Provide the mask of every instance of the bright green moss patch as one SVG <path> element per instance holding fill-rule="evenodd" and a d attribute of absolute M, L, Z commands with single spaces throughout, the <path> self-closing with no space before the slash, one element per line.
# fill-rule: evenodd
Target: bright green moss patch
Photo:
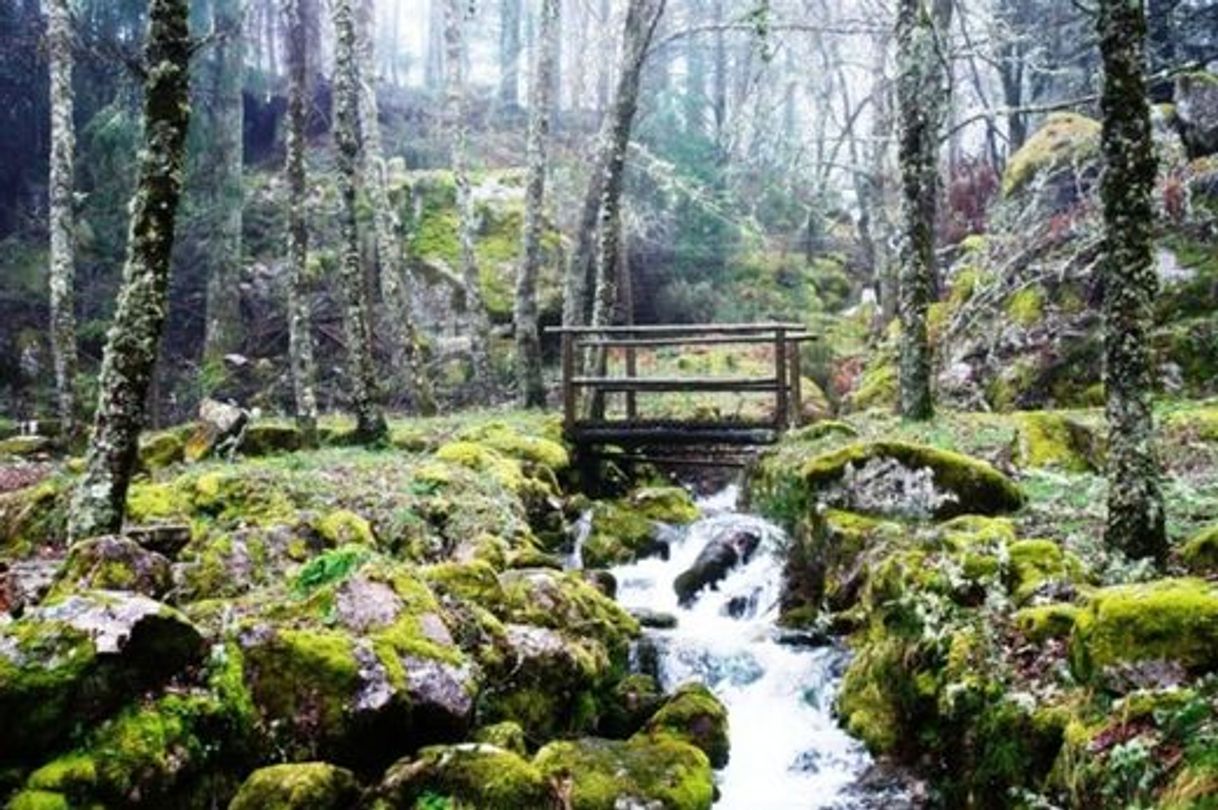
<path fill-rule="evenodd" d="M 679 687 L 651 718 L 645 727 L 649 734 L 668 734 L 686 741 L 702 750 L 715 768 L 726 767 L 729 756 L 728 715 L 726 709 L 710 690 L 700 683 L 691 683 Z"/>
<path fill-rule="evenodd" d="M 1049 116 L 1044 125 L 1026 141 L 1024 145 L 1010 158 L 1002 180 L 1003 195 L 1010 196 L 1028 185 L 1033 178 L 1045 172 L 1091 161 L 1099 154 L 1100 124 L 1092 119 L 1072 113 L 1056 113 Z"/>
<path fill-rule="evenodd" d="M 538 752 L 534 763 L 546 779 L 572 779 L 572 810 L 614 810 L 623 796 L 641 802 L 657 802 L 667 810 L 709 810 L 713 801 L 714 789 L 711 765 L 703 752 L 685 742 L 661 735 L 639 735 L 626 742 L 586 738 L 574 741 L 550 743 Z"/>
<path fill-rule="evenodd" d="M 424 748 L 415 760 L 404 760 L 389 768 L 376 795 L 391 806 L 404 808 L 469 807 L 481 810 L 516 810 L 548 807 L 551 801 L 549 785 L 538 768 L 515 753 L 489 744 L 465 744 Z M 440 804 L 441 799 L 450 799 L 452 804 Z"/>
<path fill-rule="evenodd" d="M 1071 583 L 1081 578 L 1081 564 L 1074 555 L 1063 551 L 1059 545 L 1051 540 L 1029 539 L 1011 543 L 1007 549 L 1010 561 L 1011 579 L 1011 589 L 1017 603 L 1024 603 L 1047 583 Z"/>
<path fill-rule="evenodd" d="M 1007 313 L 1015 323 L 1026 329 L 1033 327 L 1040 323 L 1044 317 L 1044 294 L 1038 287 L 1026 287 L 1013 294 L 1007 301 L 1006 308 Z"/>
<path fill-rule="evenodd" d="M 332 545 L 358 544 L 372 548 L 376 547 L 376 540 L 371 526 L 365 518 L 348 510 L 340 509 L 327 514 L 316 522 L 314 527 L 322 537 Z"/>
<path fill-rule="evenodd" d="M 321 762 L 305 762 L 270 766 L 254 771 L 243 784 L 229 806 L 229 810 L 344 810 L 354 805 L 359 795 L 358 786 L 351 771 Z"/>
<path fill-rule="evenodd" d="M 1180 550 L 1180 556 L 1182 561 L 1192 573 L 1204 575 L 1218 572 L 1218 524 L 1201 531 L 1188 540 Z"/>
<path fill-rule="evenodd" d="M 1048 639 L 1068 638 L 1074 627 L 1079 608 L 1070 603 L 1054 603 L 1021 609 L 1013 615 L 1013 620 L 1017 628 L 1032 642 L 1042 642 Z"/>
<path fill-rule="evenodd" d="M 698 518 L 699 512 L 690 495 L 684 488 L 674 487 L 648 487 L 636 490 L 627 497 L 628 508 L 647 519 L 665 523 L 682 525 L 690 523 Z"/>
<path fill-rule="evenodd" d="M 1024 467 L 1045 468 L 1054 468 L 1072 472 L 1090 472 L 1098 469 L 1101 455 L 1099 441 L 1094 432 L 1083 424 L 1062 414 L 1053 412 L 1027 412 L 1016 415 L 1016 422 L 1019 428 L 1015 454 L 1017 463 Z"/>
<path fill-rule="evenodd" d="M 1094 592 L 1078 615 L 1071 645 L 1071 664 L 1080 677 L 1088 677 L 1112 664 L 1164 659 L 1177 662 L 1192 671 L 1208 671 L 1218 667 L 1218 587 L 1198 579 L 1163 579 L 1143 584 L 1112 586 Z"/>
<path fill-rule="evenodd" d="M 653 544 L 653 521 L 631 506 L 611 501 L 602 501 L 593 506 L 591 530 L 583 545 L 583 560 L 586 567 L 601 568 L 630 562 L 649 550 Z"/>

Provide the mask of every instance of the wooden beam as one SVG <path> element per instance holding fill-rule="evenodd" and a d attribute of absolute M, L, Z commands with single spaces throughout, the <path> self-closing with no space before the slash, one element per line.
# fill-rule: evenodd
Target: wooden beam
<path fill-rule="evenodd" d="M 766 377 L 741 377 L 737 378 L 715 377 L 662 377 L 640 378 L 614 377 L 576 377 L 571 380 L 571 388 L 586 388 L 604 392 L 682 392 L 686 391 L 747 393 L 752 392 L 776 392 L 782 385 L 778 379 Z"/>
<path fill-rule="evenodd" d="M 772 445 L 777 439 L 777 434 L 773 427 L 755 429 L 730 428 L 726 426 L 707 429 L 694 429 L 675 427 L 642 427 L 623 424 L 619 427 L 590 428 L 576 426 L 572 437 L 578 445 L 585 446 L 595 444 L 610 444 L 623 446 L 732 445 Z"/>
<path fill-rule="evenodd" d="M 773 343 L 774 336 L 767 334 L 755 335 L 717 335 L 701 337 L 685 336 L 677 336 L 665 338 L 623 338 L 581 339 L 577 341 L 581 347 L 598 348 L 654 348 L 680 346 L 719 345 L 731 344 L 744 345 L 759 345 Z M 806 342 L 819 340 L 819 336 L 807 333 L 787 335 L 787 343 Z"/>
<path fill-rule="evenodd" d="M 546 333 L 551 334 L 655 335 L 728 334 L 746 334 L 774 332 L 780 329 L 791 332 L 805 330 L 805 325 L 796 323 L 738 323 L 734 324 L 651 324 L 620 326 L 552 326 L 544 328 Z"/>

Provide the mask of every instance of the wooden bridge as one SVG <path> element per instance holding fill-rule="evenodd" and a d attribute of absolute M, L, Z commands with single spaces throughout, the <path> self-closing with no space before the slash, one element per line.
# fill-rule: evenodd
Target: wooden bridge
<path fill-rule="evenodd" d="M 786 429 L 799 424 L 802 410 L 801 391 L 800 344 L 816 339 L 797 323 L 752 323 L 748 324 L 716 324 L 553 327 L 546 331 L 561 336 L 562 395 L 565 436 L 575 447 L 580 459 L 607 458 L 631 462 L 646 461 L 663 464 L 741 466 L 748 447 L 773 443 Z M 640 359 L 659 349 L 677 350 L 711 346 L 770 347 L 768 364 L 752 376 L 640 375 Z M 680 415 L 645 416 L 639 400 L 646 395 L 675 394 L 759 395 L 769 401 L 760 404 L 760 413 L 730 416 Z M 599 365 L 580 362 L 584 355 L 605 352 L 604 376 L 589 376 L 578 370 Z M 621 395 L 616 404 L 609 397 Z M 622 373 L 611 374 L 616 365 Z"/>

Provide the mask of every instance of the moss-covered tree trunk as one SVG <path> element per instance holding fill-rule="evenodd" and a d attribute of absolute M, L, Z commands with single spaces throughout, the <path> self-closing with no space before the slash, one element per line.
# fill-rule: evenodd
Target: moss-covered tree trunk
<path fill-rule="evenodd" d="M 215 371 L 222 368 L 224 356 L 239 349 L 241 336 L 240 299 L 239 295 L 242 252 L 243 203 L 243 97 L 245 54 L 244 6 L 240 0 L 213 0 L 213 29 L 218 35 L 211 58 L 211 84 L 207 107 L 212 122 L 208 129 L 211 184 L 210 213 L 215 217 L 214 230 L 208 241 L 211 272 L 207 287 L 204 362 Z"/>
<path fill-rule="evenodd" d="M 896 32 L 898 49 L 898 81 L 899 155 L 902 183 L 903 253 L 899 278 L 898 309 L 902 330 L 899 361 L 900 407 L 903 417 L 919 420 L 931 419 L 934 411 L 932 392 L 933 357 L 928 335 L 927 316 L 934 289 L 935 257 L 935 223 L 938 180 L 938 136 L 946 101 L 941 56 L 936 47 L 935 22 L 925 0 L 899 0 Z"/>
<path fill-rule="evenodd" d="M 284 7 L 286 40 L 285 46 L 289 75 L 289 94 L 287 118 L 285 167 L 289 191 L 288 222 L 288 312 L 290 365 L 293 383 L 295 418 L 309 446 L 316 443 L 318 410 L 315 389 L 316 371 L 309 300 L 310 285 L 307 267 L 309 243 L 308 234 L 308 195 L 306 157 L 306 140 L 309 94 L 309 69 L 308 28 L 318 22 L 316 0 L 286 0 Z"/>
<path fill-rule="evenodd" d="M 610 325 L 614 320 L 619 302 L 618 276 L 621 259 L 621 206 L 626 156 L 637 106 L 643 67 L 652 38 L 664 11 L 665 0 L 630 0 L 623 32 L 622 58 L 617 88 L 606 124 L 602 131 L 601 155 L 597 163 L 603 174 L 598 221 L 598 245 L 592 323 L 598 326 Z M 604 375 L 606 367 L 606 355 L 603 349 L 593 354 L 592 365 L 595 374 Z M 591 411 L 596 416 L 603 408 L 603 397 L 592 397 Z"/>
<path fill-rule="evenodd" d="M 468 125 L 466 119 L 464 61 L 462 57 L 464 33 L 464 5 L 462 0 L 445 0 L 445 24 L 444 28 L 446 93 L 445 115 L 451 146 L 451 159 L 457 198 L 461 275 L 467 313 L 470 321 L 470 352 L 473 369 L 473 387 L 476 401 L 489 401 L 494 388 L 490 357 L 491 332 L 489 318 L 483 300 L 474 242 L 475 232 L 475 213 L 468 164 Z"/>
<path fill-rule="evenodd" d="M 389 431 L 378 397 L 376 371 L 372 350 L 367 286 L 361 258 L 357 210 L 357 196 L 360 177 L 360 82 L 355 23 L 351 0 L 334 0 L 332 4 L 335 39 L 335 67 L 333 83 L 334 107 L 334 132 L 341 202 L 340 219 L 341 242 L 340 273 L 344 297 L 344 326 L 349 362 L 349 390 L 351 405 L 357 421 L 355 440 L 363 442 L 381 441 Z"/>
<path fill-rule="evenodd" d="M 103 355 L 98 406 L 84 473 L 73 495 L 69 532 L 74 539 L 115 532 L 121 528 L 128 485 L 137 454 L 139 433 L 144 422 L 145 404 L 167 309 L 167 292 L 177 213 L 184 171 L 184 147 L 189 121 L 189 61 L 191 52 L 187 0 L 150 0 L 145 58 L 143 147 L 140 153 L 136 191 L 132 203 L 127 255 L 115 314 Z"/>
<path fill-rule="evenodd" d="M 360 18 L 358 28 L 361 74 L 360 116 L 363 139 L 364 174 L 367 192 L 372 209 L 375 243 L 384 313 L 381 323 L 389 334 L 391 345 L 390 353 L 395 370 L 405 378 L 407 391 L 414 409 L 422 415 L 433 415 L 437 408 L 431 383 L 425 364 L 424 349 L 415 322 L 411 293 L 413 282 L 409 269 L 401 259 L 400 218 L 389 197 L 387 169 L 382 147 L 376 86 L 375 21 L 375 6 L 372 0 L 360 0 Z"/>
<path fill-rule="evenodd" d="M 1101 102 L 1104 117 L 1102 139 L 1104 166 L 1101 190 L 1105 226 L 1104 247 L 1100 265 L 1103 290 L 1106 408 L 1109 429 L 1107 542 L 1134 558 L 1153 557 L 1161 561 L 1166 554 L 1165 515 L 1152 414 L 1153 377 L 1149 346 L 1153 301 L 1157 291 L 1157 277 L 1152 264 L 1153 192 L 1156 169 L 1144 71 L 1145 16 L 1141 0 L 1100 0 L 1098 30 L 1105 73 Z"/>
<path fill-rule="evenodd" d="M 77 363 L 76 330 L 74 309 L 75 265 L 74 235 L 75 227 L 73 198 L 75 137 L 73 124 L 74 98 L 72 86 L 73 59 L 69 0 L 50 0 L 47 7 L 48 19 L 47 31 L 50 81 L 51 145 L 49 187 L 50 270 L 49 275 L 50 310 L 50 335 L 54 367 L 58 414 L 64 435 L 70 437 L 75 431 L 75 404 L 74 385 Z"/>
<path fill-rule="evenodd" d="M 547 166 L 547 153 L 556 49 L 557 20 L 560 10 L 559 0 L 543 0 L 541 7 L 537 56 L 530 86 L 528 139 L 526 151 L 528 172 L 523 235 L 523 257 L 515 289 L 514 320 L 518 379 L 521 403 L 526 407 L 543 407 L 545 403 L 536 289 L 541 260 L 541 240 L 544 223 L 543 209 Z"/>

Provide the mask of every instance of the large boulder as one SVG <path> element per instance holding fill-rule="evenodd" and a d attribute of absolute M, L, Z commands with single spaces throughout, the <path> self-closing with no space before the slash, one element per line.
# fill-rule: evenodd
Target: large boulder
<path fill-rule="evenodd" d="M 162 598 L 173 586 L 172 569 L 170 561 L 160 554 L 146 549 L 133 540 L 122 536 L 102 536 L 80 542 L 72 546 L 63 567 L 59 572 L 50 596 L 84 590 L 119 590 L 136 592 L 153 598 Z"/>
<path fill-rule="evenodd" d="M 761 532 L 754 527 L 729 525 L 710 539 L 691 567 L 676 578 L 673 585 L 682 606 L 691 604 L 701 590 L 715 585 L 726 577 L 738 565 L 746 564 L 762 539 Z"/>
<path fill-rule="evenodd" d="M 616 810 L 622 807 L 658 807 L 667 810 L 710 810 L 714 797 L 713 772 L 709 760 L 701 750 L 683 741 L 664 734 L 639 734 L 626 741 L 586 738 L 570 741 L 551 742 L 539 751 L 534 761 L 542 776 L 554 783 L 560 796 L 564 796 L 573 810 Z"/>
<path fill-rule="evenodd" d="M 695 682 L 683 685 L 665 702 L 646 724 L 648 734 L 667 734 L 692 744 L 704 752 L 714 768 L 722 768 L 728 764 L 730 746 L 728 732 L 728 713 L 723 705 L 707 687 Z"/>
<path fill-rule="evenodd" d="M 20 620 L 0 627 L 0 724 L 7 730 L 0 740 L 0 759 L 30 758 L 61 740 L 75 724 L 91 722 L 113 710 L 122 701 L 168 678 L 201 658 L 205 648 L 199 631 L 180 613 L 147 597 L 128 593 L 94 591 L 78 593 L 26 612 Z"/>
<path fill-rule="evenodd" d="M 1056 113 L 1049 116 L 1044 125 L 1032 135 L 1010 159 L 1002 179 L 1003 196 L 1034 195 L 1037 204 L 1050 213 L 1069 208 L 1079 202 L 1080 194 L 1098 178 L 1101 126 L 1098 121 L 1073 113 Z"/>
<path fill-rule="evenodd" d="M 1175 112 L 1177 125 L 1189 156 L 1196 158 L 1218 153 L 1218 76 L 1207 72 L 1197 71 L 1177 76 L 1175 87 Z"/>
<path fill-rule="evenodd" d="M 294 597 L 284 605 L 275 605 L 283 596 L 272 596 L 241 624 L 235 636 L 245 662 L 244 677 L 264 728 L 288 754 L 296 758 L 322 758 L 342 765 L 380 767 L 420 745 L 461 739 L 470 728 L 479 681 L 476 670 L 453 640 L 440 604 L 410 568 L 368 556 L 352 555 L 348 546 L 324 554 L 301 569 L 294 582 Z"/>
<path fill-rule="evenodd" d="M 1090 678 L 1114 666 L 1144 664 L 1150 662 L 1169 662 L 1191 672 L 1204 673 L 1218 670 L 1218 586 L 1199 579 L 1180 578 L 1103 588 L 1089 595 L 1085 608 L 1078 613 L 1070 648 L 1071 663 L 1075 672 L 1083 678 Z"/>
<path fill-rule="evenodd" d="M 249 776 L 229 805 L 229 810 L 345 810 L 353 806 L 359 798 L 359 790 L 354 776 L 349 770 L 321 762 L 304 762 L 275 765 L 258 769 Z"/>

